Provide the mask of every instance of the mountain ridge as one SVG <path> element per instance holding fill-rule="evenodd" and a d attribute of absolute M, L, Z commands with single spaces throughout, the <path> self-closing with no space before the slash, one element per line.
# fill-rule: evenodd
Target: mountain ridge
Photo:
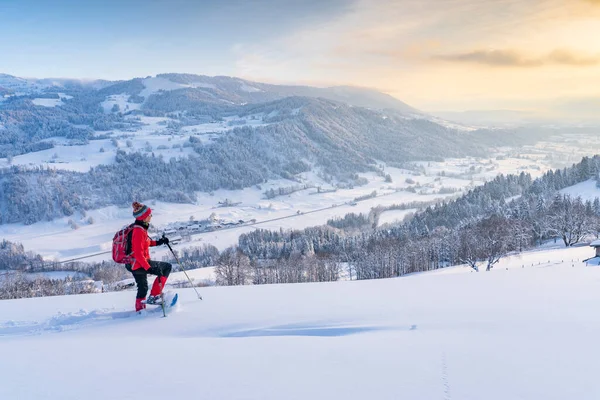
<path fill-rule="evenodd" d="M 233 91 L 237 93 L 246 92 L 247 96 L 241 96 L 248 100 L 257 97 L 261 101 L 265 101 L 292 96 L 322 97 L 327 99 L 345 102 L 352 105 L 380 109 L 391 108 L 405 113 L 420 114 L 425 114 L 392 96 L 373 89 L 345 85 L 322 88 L 303 85 L 277 85 L 248 80 L 231 76 L 217 75 L 213 76 L 181 73 L 162 73 L 154 76 L 136 77 L 126 80 L 109 81 L 101 79 L 95 80 L 83 80 L 64 78 L 22 78 L 7 74 L 0 73 L 0 87 L 14 91 L 28 89 L 34 93 L 50 89 L 67 88 L 75 86 L 86 87 L 94 87 L 111 91 L 116 87 L 122 87 L 137 82 L 143 82 L 149 80 L 165 79 L 182 86 L 175 90 L 187 88 L 205 90 L 210 89 L 224 91 Z M 206 86 L 194 86 L 193 83 L 204 83 Z M 139 95 L 143 89 L 138 92 L 128 93 Z M 271 93 L 271 97 L 264 95 Z"/>

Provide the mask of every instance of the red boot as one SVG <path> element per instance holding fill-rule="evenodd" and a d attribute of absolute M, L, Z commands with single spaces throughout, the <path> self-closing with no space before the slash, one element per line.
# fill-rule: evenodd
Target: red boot
<path fill-rule="evenodd" d="M 167 280 L 167 277 L 162 276 L 158 276 L 154 281 L 150 294 L 152 296 L 157 296 L 161 294 Z"/>
<path fill-rule="evenodd" d="M 146 304 L 142 303 L 142 302 L 146 300 L 145 298 L 136 298 L 135 307 L 136 312 L 138 312 L 146 308 Z"/>

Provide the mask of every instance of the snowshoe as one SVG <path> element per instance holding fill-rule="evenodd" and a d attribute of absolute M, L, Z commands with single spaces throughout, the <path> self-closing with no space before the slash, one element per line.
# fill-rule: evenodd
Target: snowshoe
<path fill-rule="evenodd" d="M 162 294 L 161 295 L 153 296 L 152 295 L 148 297 L 148 298 L 145 302 L 145 304 L 154 305 L 160 305 L 164 302 Z"/>

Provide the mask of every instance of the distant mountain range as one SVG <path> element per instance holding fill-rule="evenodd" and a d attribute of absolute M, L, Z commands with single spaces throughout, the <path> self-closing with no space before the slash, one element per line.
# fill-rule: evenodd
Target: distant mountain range
<path fill-rule="evenodd" d="M 458 123 L 473 125 L 482 125 L 486 126 L 493 125 L 509 125 L 520 124 L 528 122 L 540 121 L 534 113 L 521 111 L 509 110 L 468 110 L 470 111 L 458 112 L 450 112 L 446 111 L 434 112 L 435 115 L 449 121 L 454 121 Z"/>
<path fill-rule="evenodd" d="M 81 173 L 60 171 L 50 174 L 31 169 L 9 169 L 0 176 L 0 223 L 24 221 L 28 223 L 111 204 L 124 204 L 140 193 L 159 200 L 182 202 L 191 201 L 196 191 L 212 191 L 220 188 L 239 189 L 277 178 L 294 179 L 297 174 L 313 169 L 333 184 L 350 185 L 362 184 L 358 172 L 379 171 L 378 162 L 401 166 L 406 162 L 420 160 L 441 160 L 447 157 L 488 156 L 492 146 L 514 146 L 534 142 L 547 133 L 542 131 L 471 129 L 429 116 L 393 97 L 370 89 L 347 87 L 321 88 L 264 84 L 231 77 L 182 74 L 163 74 L 156 76 L 115 82 L 60 79 L 26 79 L 0 74 L 0 157 L 6 166 L 13 157 L 65 145 L 80 146 L 80 153 L 93 140 L 104 140 L 110 145 L 108 163 Z M 166 140 L 157 149 L 148 144 L 148 135 L 161 140 L 167 135 L 179 139 L 190 152 L 168 161 L 155 156 L 171 146 Z M 161 124 L 154 133 L 135 134 L 147 125 L 148 117 L 157 117 Z M 133 168 L 139 170 L 136 176 L 124 172 Z M 127 148 L 120 147 L 119 142 L 127 140 Z M 218 123 L 219 131 L 211 131 Z"/>
<path fill-rule="evenodd" d="M 343 86 L 326 88 L 264 84 L 231 77 L 219 76 L 212 77 L 199 75 L 171 73 L 125 81 L 82 81 L 66 79 L 27 79 L 0 74 L 0 89 L 4 93 L 0 105 L 0 129 L 11 134 L 0 140 L 0 157 L 35 151 L 47 145 L 39 142 L 51 137 L 63 137 L 87 141 L 100 133 L 117 129 L 134 129 L 132 117 L 139 115 L 170 118 L 174 123 L 183 126 L 235 116 L 247 115 L 258 112 L 271 123 L 294 119 L 302 131 L 308 125 L 300 123 L 307 120 L 316 121 L 322 137 L 345 137 L 353 151 L 361 154 L 361 149 L 381 149 L 371 154 L 387 155 L 381 160 L 399 162 L 418 159 L 438 159 L 445 156 L 473 155 L 484 152 L 487 146 L 514 144 L 515 132 L 478 131 L 457 125 L 446 124 L 443 120 L 426 114 L 389 95 L 370 89 Z M 308 99 L 296 102 L 300 105 L 294 115 L 287 115 L 290 98 Z M 358 136 L 366 141 L 359 143 L 354 141 Z M 323 123 L 326 118 L 330 124 Z M 327 101 L 314 102 L 318 99 Z"/>
<path fill-rule="evenodd" d="M 329 99 L 360 107 L 380 109 L 391 109 L 409 114 L 422 115 L 420 111 L 389 95 L 371 89 L 346 86 L 338 86 L 327 88 L 320 88 L 305 86 L 274 85 L 249 81 L 237 78 L 222 76 L 211 77 L 199 75 L 169 73 L 171 74 L 160 74 L 155 77 L 137 78 L 126 81 L 107 81 L 103 80 L 85 81 L 69 79 L 26 79 L 0 73 L 0 93 L 7 94 L 28 95 L 61 91 L 100 90 L 108 94 L 118 94 L 139 95 L 147 99 L 153 94 L 170 91 L 180 91 L 182 96 L 193 97 L 195 101 L 218 101 L 237 104 L 252 104 L 276 100 L 292 96 L 298 96 Z"/>
<path fill-rule="evenodd" d="M 600 98 L 573 98 L 562 100 L 549 100 L 535 104 L 536 110 L 525 111 L 505 109 L 493 110 L 470 110 L 459 112 L 440 111 L 431 113 L 447 121 L 452 121 L 461 124 L 480 126 L 511 126 L 540 125 L 552 124 L 556 126 L 593 126 L 597 127 L 600 122 Z"/>
<path fill-rule="evenodd" d="M 48 95 L 49 93 L 98 91 L 107 95 L 123 95 L 134 96 L 137 106 L 131 106 L 130 109 L 149 109 L 156 108 L 155 102 L 148 103 L 152 95 L 173 92 L 183 101 L 215 103 L 234 105 L 253 104 L 272 101 L 292 96 L 296 96 L 327 99 L 358 107 L 381 110 L 393 110 L 409 116 L 429 119 L 437 123 L 448 121 L 453 124 L 483 126 L 515 126 L 527 124 L 542 124 L 550 122 L 569 124 L 581 122 L 599 122 L 600 115 L 597 111 L 600 103 L 599 98 L 550 99 L 530 105 L 547 111 L 522 111 L 509 109 L 487 110 L 445 111 L 423 112 L 390 95 L 372 89 L 349 86 L 337 86 L 325 88 L 305 86 L 277 85 L 254 82 L 234 77 L 220 76 L 207 76 L 191 74 L 169 73 L 122 81 L 92 80 L 82 80 L 63 78 L 22 78 L 0 73 L 0 102 L 11 96 L 30 96 L 36 94 Z"/>

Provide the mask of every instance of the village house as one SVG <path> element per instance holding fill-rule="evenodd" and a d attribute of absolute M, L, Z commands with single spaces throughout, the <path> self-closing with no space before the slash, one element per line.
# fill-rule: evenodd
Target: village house
<path fill-rule="evenodd" d="M 595 250 L 595 257 L 600 257 L 600 240 L 596 240 L 591 243 L 590 242 L 590 247 L 593 247 Z"/>

